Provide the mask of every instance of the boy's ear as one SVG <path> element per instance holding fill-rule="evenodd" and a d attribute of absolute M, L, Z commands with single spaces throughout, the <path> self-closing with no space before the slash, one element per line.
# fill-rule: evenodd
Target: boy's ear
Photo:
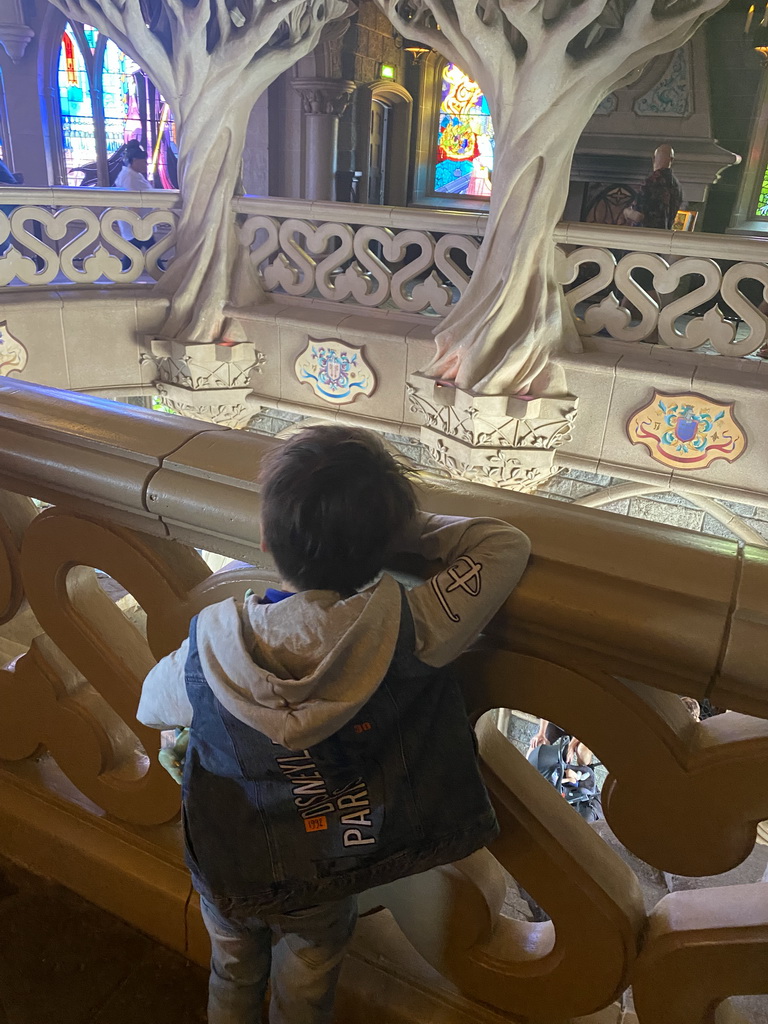
<path fill-rule="evenodd" d="M 259 546 L 260 550 L 264 553 L 268 553 L 268 547 L 265 538 L 263 526 L 263 523 L 260 519 L 260 539 Z"/>

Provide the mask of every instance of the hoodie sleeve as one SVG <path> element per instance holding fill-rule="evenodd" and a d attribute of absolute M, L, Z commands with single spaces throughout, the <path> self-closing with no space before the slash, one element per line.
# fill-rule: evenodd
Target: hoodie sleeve
<path fill-rule="evenodd" d="M 402 550 L 417 553 L 429 561 L 437 561 L 443 568 L 428 580 L 410 591 L 408 599 L 415 625 L 417 658 L 430 666 L 439 667 L 455 659 L 474 641 L 520 580 L 530 555 L 530 542 L 525 534 L 505 522 L 488 518 L 469 519 L 418 513 L 414 523 L 415 529 Z"/>
<path fill-rule="evenodd" d="M 179 727 L 186 727 L 192 725 L 192 708 L 187 695 L 185 680 L 185 667 L 188 655 L 189 639 L 187 638 L 178 650 L 163 658 L 148 674 L 144 682 L 136 717 L 145 726 L 162 730 Z"/>

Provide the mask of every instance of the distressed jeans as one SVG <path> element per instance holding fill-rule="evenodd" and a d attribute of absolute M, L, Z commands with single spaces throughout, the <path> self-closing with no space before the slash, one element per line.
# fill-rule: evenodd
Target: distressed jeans
<path fill-rule="evenodd" d="M 226 919 L 217 908 L 201 897 L 202 915 L 211 940 L 212 950 L 208 1008 L 208 1024 L 256 1024 L 260 1021 L 267 983 L 271 980 L 270 1024 L 331 1024 L 335 992 L 343 958 L 357 920 L 357 899 L 353 897 L 285 914 L 246 918 L 242 922 Z"/>

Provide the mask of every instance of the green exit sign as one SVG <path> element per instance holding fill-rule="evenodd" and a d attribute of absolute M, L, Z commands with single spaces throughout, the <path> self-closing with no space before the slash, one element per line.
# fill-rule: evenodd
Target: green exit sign
<path fill-rule="evenodd" d="M 380 67 L 380 78 L 384 79 L 395 80 L 396 78 L 396 67 L 388 64 L 382 64 Z"/>

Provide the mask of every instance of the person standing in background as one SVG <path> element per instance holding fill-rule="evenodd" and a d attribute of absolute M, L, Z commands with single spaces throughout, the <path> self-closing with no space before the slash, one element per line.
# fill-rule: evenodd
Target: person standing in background
<path fill-rule="evenodd" d="M 653 171 L 646 179 L 635 200 L 624 212 L 624 219 L 634 226 L 671 230 L 683 201 L 682 189 L 679 181 L 671 169 L 674 159 L 674 151 L 670 144 L 663 144 L 656 149 L 653 159 Z"/>
<path fill-rule="evenodd" d="M 116 188 L 128 191 L 138 191 L 153 190 L 153 186 L 149 182 L 147 178 L 148 162 L 147 153 L 138 140 L 132 139 L 127 142 L 123 159 L 124 165 L 117 177 L 115 184 Z M 118 221 L 121 236 L 137 248 L 145 251 L 151 247 L 155 241 L 154 236 L 144 241 L 135 238 L 130 224 L 124 221 Z M 131 260 L 129 256 L 122 256 L 122 270 L 130 270 Z"/>

